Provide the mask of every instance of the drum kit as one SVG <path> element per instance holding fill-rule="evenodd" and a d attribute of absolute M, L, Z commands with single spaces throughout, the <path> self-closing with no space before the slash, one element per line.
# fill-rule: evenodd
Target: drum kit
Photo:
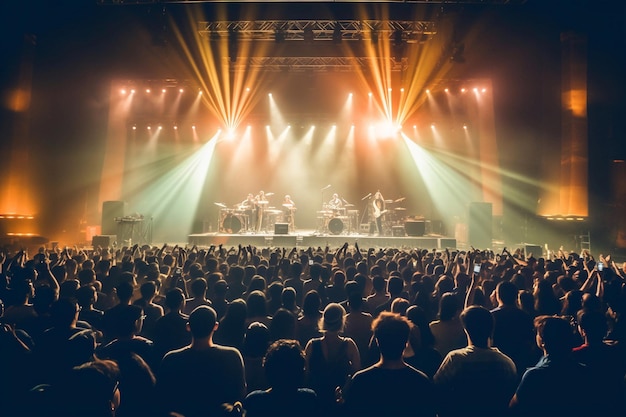
<path fill-rule="evenodd" d="M 359 210 L 353 209 L 355 205 L 347 203 L 342 207 L 334 207 L 324 203 L 321 211 L 317 211 L 317 233 L 337 235 L 344 233 L 356 233 L 359 229 Z M 233 234 L 243 232 L 252 232 L 257 230 L 257 224 L 253 224 L 256 210 L 255 208 L 241 204 L 236 204 L 233 209 L 220 202 L 213 203 L 220 208 L 219 223 L 219 232 Z M 290 230 L 294 230 L 294 212 L 296 208 L 291 204 L 282 204 L 283 209 L 277 209 L 269 205 L 269 200 L 256 201 L 259 208 L 258 215 L 262 216 L 262 223 L 264 231 L 273 230 L 276 223 L 287 222 L 290 226 Z M 404 224 L 406 208 L 402 207 L 395 207 L 385 210 L 385 228 L 389 230 L 394 226 Z M 406 199 L 402 197 L 395 200 L 386 200 L 385 204 L 394 204 L 402 202 Z M 274 193 L 267 193 L 266 196 L 270 196 Z"/>
<path fill-rule="evenodd" d="M 269 206 L 269 201 L 265 200 L 255 201 L 257 207 L 249 206 L 239 203 L 232 208 L 220 202 L 213 203 L 220 208 L 219 223 L 219 231 L 222 233 L 236 234 L 242 232 L 252 232 L 257 231 L 259 224 L 254 224 L 256 216 L 261 216 L 262 222 L 261 224 L 266 232 L 273 229 L 275 224 L 283 221 L 283 211 L 274 207 Z M 265 193 L 266 198 L 271 196 L 275 193 Z"/>
<path fill-rule="evenodd" d="M 359 218 L 359 211 L 351 209 L 355 205 L 347 203 L 342 207 L 334 207 L 327 204 L 323 205 L 322 210 L 317 211 L 317 233 L 329 233 L 334 235 L 338 235 L 344 232 L 353 233 L 357 230 Z"/>

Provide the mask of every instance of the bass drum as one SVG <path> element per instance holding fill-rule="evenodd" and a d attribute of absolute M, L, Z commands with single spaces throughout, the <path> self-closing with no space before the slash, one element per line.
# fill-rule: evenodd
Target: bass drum
<path fill-rule="evenodd" d="M 328 224 L 328 229 L 330 233 L 334 235 L 338 235 L 342 233 L 344 226 L 342 219 L 335 217 L 330 220 Z"/>
<path fill-rule="evenodd" d="M 230 214 L 225 217 L 225 218 L 223 222 L 223 228 L 226 233 L 238 233 L 241 229 L 242 226 L 241 221 L 239 218 L 231 214 Z"/>

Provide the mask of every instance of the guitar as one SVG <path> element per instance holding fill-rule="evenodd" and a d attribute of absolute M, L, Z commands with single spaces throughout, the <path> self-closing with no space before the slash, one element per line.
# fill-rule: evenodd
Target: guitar
<path fill-rule="evenodd" d="M 380 210 L 375 204 L 374 207 L 374 217 L 377 219 L 383 215 L 384 214 L 388 212 L 388 210 Z"/>

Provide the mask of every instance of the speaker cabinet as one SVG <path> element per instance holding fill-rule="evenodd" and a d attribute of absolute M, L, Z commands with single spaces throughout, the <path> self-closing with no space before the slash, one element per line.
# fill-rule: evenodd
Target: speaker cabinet
<path fill-rule="evenodd" d="M 543 256 L 543 251 L 541 246 L 532 244 L 525 244 L 524 247 L 524 254 L 527 259 L 531 254 L 535 259 L 537 259 Z"/>
<path fill-rule="evenodd" d="M 492 227 L 493 222 L 492 207 L 492 203 L 474 202 L 469 204 L 468 244 L 478 249 L 487 249 L 492 247 Z"/>
<path fill-rule="evenodd" d="M 100 247 L 104 248 L 111 247 L 115 241 L 116 236 L 114 235 L 95 235 L 92 239 L 92 246 L 95 248 L 99 246 Z"/>
<path fill-rule="evenodd" d="M 288 234 L 289 224 L 287 223 L 275 223 L 274 228 L 274 234 L 277 235 L 283 235 Z"/>
<path fill-rule="evenodd" d="M 392 236 L 397 237 L 402 237 L 406 236 L 405 232 L 405 228 L 402 226 L 392 226 Z"/>
<path fill-rule="evenodd" d="M 426 225 L 425 221 L 415 220 L 411 221 L 406 221 L 404 227 L 407 235 L 412 237 L 419 236 L 424 236 L 425 232 Z"/>
<path fill-rule="evenodd" d="M 102 235 L 117 235 L 117 224 L 115 218 L 121 217 L 125 217 L 126 207 L 126 202 L 122 201 L 104 201 L 102 207 L 102 216 L 101 231 Z"/>

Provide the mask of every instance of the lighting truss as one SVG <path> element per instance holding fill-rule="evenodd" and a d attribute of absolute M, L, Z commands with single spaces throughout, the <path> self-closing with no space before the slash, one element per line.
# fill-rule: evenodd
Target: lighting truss
<path fill-rule="evenodd" d="M 254 69 L 271 72 L 286 71 L 309 71 L 326 72 L 330 71 L 345 72 L 351 72 L 359 69 L 365 69 L 369 68 L 373 65 L 373 61 L 378 61 L 387 60 L 383 58 L 354 57 L 252 57 L 245 59 L 239 59 L 235 62 L 229 62 L 230 69 L 234 71 L 246 69 Z M 390 70 L 396 72 L 405 70 L 408 66 L 408 59 L 404 58 L 397 60 L 392 58 L 388 58 Z M 228 57 L 223 59 L 227 61 Z"/>
<path fill-rule="evenodd" d="M 284 41 L 305 41 L 305 30 L 312 41 L 332 41 L 334 32 L 339 28 L 341 32 L 341 39 L 349 41 L 371 40 L 373 35 L 381 39 L 391 39 L 396 31 L 401 31 L 403 40 L 410 44 L 426 40 L 425 38 L 436 34 L 436 23 L 431 21 L 379 20 L 251 20 L 249 21 L 205 21 L 199 22 L 199 33 L 207 38 L 226 37 L 230 33 L 236 32 L 240 41 L 277 41 L 277 35 Z"/>

